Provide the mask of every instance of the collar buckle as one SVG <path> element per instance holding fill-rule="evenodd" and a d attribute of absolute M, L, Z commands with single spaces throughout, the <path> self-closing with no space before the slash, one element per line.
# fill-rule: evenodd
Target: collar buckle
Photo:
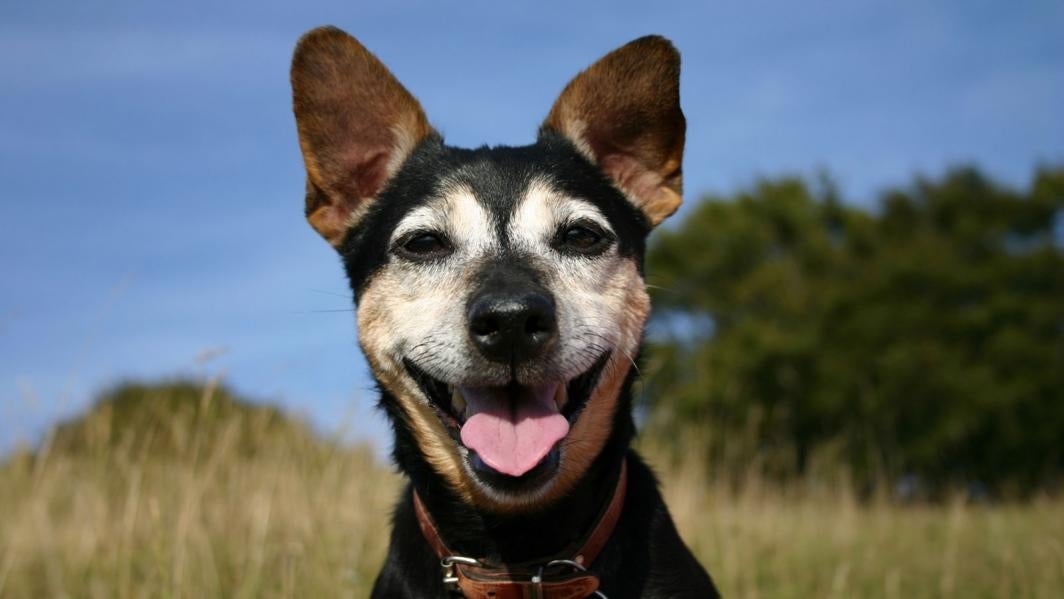
<path fill-rule="evenodd" d="M 542 575 L 544 569 L 559 566 L 568 566 L 579 572 L 587 572 L 587 568 L 581 564 L 581 555 L 574 560 L 564 559 L 556 559 L 549 562 L 539 568 L 537 576 L 533 578 L 533 583 L 538 582 L 542 585 Z M 597 589 L 593 591 L 593 596 L 603 599 L 609 599 L 606 595 Z M 539 599 L 539 595 L 535 594 L 533 599 Z"/>
<path fill-rule="evenodd" d="M 440 562 L 443 576 L 443 582 L 446 589 L 451 592 L 460 593 L 459 583 L 460 581 L 457 570 L 458 565 L 478 566 L 482 565 L 480 561 L 476 559 L 462 556 L 450 555 L 442 558 Z"/>

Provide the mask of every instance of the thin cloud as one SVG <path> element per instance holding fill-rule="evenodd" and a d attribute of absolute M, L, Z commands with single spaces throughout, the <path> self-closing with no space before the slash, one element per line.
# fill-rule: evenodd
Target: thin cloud
<path fill-rule="evenodd" d="M 262 61 L 264 57 L 277 56 L 287 60 L 291 39 L 274 39 L 260 32 L 112 28 L 82 29 L 74 25 L 61 28 L 20 25 L 9 25 L 0 27 L 0 72 L 8 89 L 95 85 L 118 81 L 162 81 L 175 83 L 192 78 L 199 79 L 223 72 L 235 66 Z"/>

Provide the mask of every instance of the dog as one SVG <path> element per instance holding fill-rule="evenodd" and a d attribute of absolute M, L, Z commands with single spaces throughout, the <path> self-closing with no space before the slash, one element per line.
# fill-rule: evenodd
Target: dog
<path fill-rule="evenodd" d="M 360 341 L 394 432 L 394 460 L 409 481 L 394 512 L 389 551 L 372 593 L 372 598 L 647 598 L 719 596 L 709 576 L 680 539 L 649 468 L 629 446 L 634 434 L 631 389 L 650 304 L 643 277 L 644 244 L 650 231 L 680 207 L 685 121 L 679 102 L 679 55 L 668 39 L 646 36 L 614 50 L 575 77 L 563 90 L 530 146 L 462 149 L 445 145 L 416 100 L 374 55 L 348 34 L 331 26 L 308 31 L 296 45 L 291 70 L 294 115 L 307 176 L 304 214 L 312 227 L 339 252 L 353 293 Z"/>

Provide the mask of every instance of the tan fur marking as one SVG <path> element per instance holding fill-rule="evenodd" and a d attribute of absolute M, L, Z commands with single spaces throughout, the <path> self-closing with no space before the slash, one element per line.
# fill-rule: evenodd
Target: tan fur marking
<path fill-rule="evenodd" d="M 403 368 L 390 357 L 392 319 L 385 309 L 397 290 L 389 281 L 379 281 L 368 287 L 360 302 L 358 312 L 359 336 L 360 344 L 373 370 L 387 390 L 398 399 L 423 456 L 434 470 L 443 477 L 465 502 L 473 502 L 474 498 L 470 491 L 471 483 L 462 465 L 464 459 L 449 436 L 444 426 Z"/>
<path fill-rule="evenodd" d="M 419 388 L 410 378 L 400 360 L 412 350 L 407 344 L 416 344 L 444 330 L 464 341 L 464 312 L 454 309 L 453 303 L 462 304 L 465 290 L 472 288 L 475 269 L 466 269 L 458 276 L 450 275 L 412 286 L 402 264 L 394 264 L 380 271 L 364 290 L 358 306 L 359 338 L 363 351 L 382 384 L 398 401 L 421 452 L 431 466 L 466 502 L 475 503 L 474 484 L 464 466 L 465 458 Z M 439 196 L 427 202 L 400 222 L 397 233 L 412 219 L 417 222 L 415 228 L 426 223 L 442 227 L 456 243 L 465 260 L 474 260 L 480 253 L 493 251 L 494 246 L 490 238 L 490 223 L 467 186 L 453 185 L 437 191 Z M 454 349 L 454 341 L 448 341 L 445 345 Z M 458 318 L 450 323 L 447 318 Z"/>
<path fill-rule="evenodd" d="M 601 451 L 610 435 L 621 387 L 630 370 L 634 366 L 632 360 L 639 343 L 642 330 L 650 310 L 650 301 L 634 263 L 631 263 L 625 277 L 619 277 L 608 293 L 626 290 L 627 302 L 619 323 L 622 334 L 622 341 L 614 350 L 614 354 L 604 368 L 599 381 L 580 416 L 562 444 L 561 469 L 558 476 L 561 480 L 554 488 L 555 493 L 548 499 L 553 500 L 568 492 L 584 474 Z"/>

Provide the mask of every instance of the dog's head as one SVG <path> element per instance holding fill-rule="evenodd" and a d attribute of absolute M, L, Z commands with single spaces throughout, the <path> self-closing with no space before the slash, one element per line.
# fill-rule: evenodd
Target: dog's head
<path fill-rule="evenodd" d="M 306 33 L 296 48 L 291 74 L 299 139 L 307 171 L 306 216 L 313 227 L 340 252 L 354 292 L 361 343 L 397 428 L 412 438 L 425 461 L 465 501 L 500 512 L 551 502 L 569 491 L 602 450 L 611 434 L 622 387 L 633 366 L 650 306 L 641 272 L 646 234 L 681 204 L 681 163 L 686 126 L 678 98 L 679 56 L 668 40 L 655 36 L 638 39 L 605 56 L 571 81 L 553 106 L 534 145 L 467 150 L 448 147 L 430 126 L 416 99 L 356 39 L 333 27 Z"/>

